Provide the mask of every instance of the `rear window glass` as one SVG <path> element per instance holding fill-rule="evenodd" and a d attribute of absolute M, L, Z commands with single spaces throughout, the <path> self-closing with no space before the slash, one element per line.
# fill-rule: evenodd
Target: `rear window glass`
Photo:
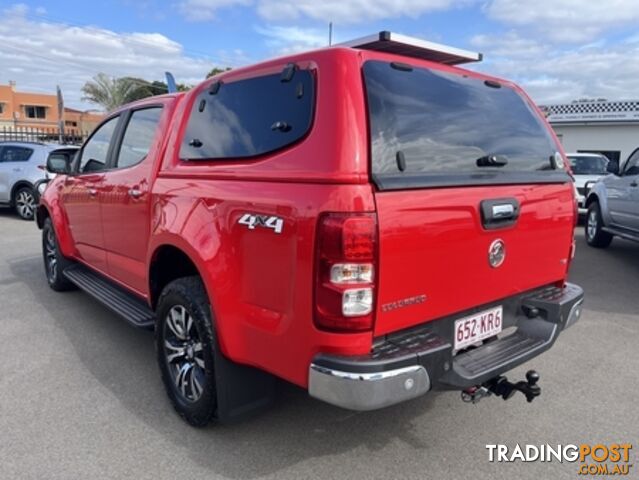
<path fill-rule="evenodd" d="M 226 83 L 221 83 L 215 92 L 215 87 L 209 88 L 200 93 L 194 102 L 181 147 L 180 158 L 189 160 L 210 159 L 238 159 L 256 156 L 275 151 L 295 143 L 307 134 L 312 122 L 314 99 L 314 84 L 312 72 L 305 70 L 297 70 L 289 81 L 283 81 L 280 73 Z"/>
<path fill-rule="evenodd" d="M 370 125 L 372 163 L 373 173 L 405 176 L 426 174 L 443 175 L 483 175 L 489 173 L 493 178 L 498 174 L 518 172 L 537 172 L 554 169 L 553 157 L 557 149 L 552 137 L 526 100 L 511 88 L 466 76 L 419 68 L 410 70 L 394 68 L 388 62 L 368 61 L 364 66 Z M 488 157 L 498 160 L 499 165 L 485 163 Z M 405 170 L 400 170 L 400 162 Z"/>
<path fill-rule="evenodd" d="M 602 156 L 582 156 L 579 155 L 575 156 L 569 156 L 572 172 L 579 175 L 601 175 L 606 174 L 608 161 L 606 157 Z"/>

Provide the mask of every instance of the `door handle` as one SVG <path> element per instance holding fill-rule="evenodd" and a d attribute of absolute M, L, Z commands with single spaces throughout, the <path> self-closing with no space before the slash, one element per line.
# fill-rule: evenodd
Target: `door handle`
<path fill-rule="evenodd" d="M 631 187 L 635 187 L 639 186 L 639 182 L 638 184 L 637 180 L 634 180 L 630 185 Z"/>
<path fill-rule="evenodd" d="M 133 188 L 131 189 L 129 189 L 128 193 L 130 197 L 136 199 L 141 197 L 142 193 L 139 189 Z"/>
<path fill-rule="evenodd" d="M 97 194 L 97 190 L 93 188 L 88 188 L 88 193 L 91 197 L 95 197 Z"/>
<path fill-rule="evenodd" d="M 22 168 L 17 167 L 12 169 L 14 170 L 12 171 L 17 172 L 21 172 L 22 170 Z"/>
<path fill-rule="evenodd" d="M 482 224 L 484 228 L 488 230 L 502 228 L 510 226 L 517 222 L 520 212 L 520 204 L 518 200 L 514 198 L 503 198 L 499 199 L 489 199 L 480 201 L 480 209 Z"/>

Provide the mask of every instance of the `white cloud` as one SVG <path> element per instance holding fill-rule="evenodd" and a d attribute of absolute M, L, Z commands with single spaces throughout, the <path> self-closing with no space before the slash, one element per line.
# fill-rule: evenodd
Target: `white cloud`
<path fill-rule="evenodd" d="M 327 22 L 332 21 L 343 24 L 352 24 L 387 18 L 410 17 L 414 18 L 429 12 L 448 9 L 457 6 L 469 4 L 476 0 L 325 0 L 321 1 L 313 0 L 181 0 L 179 4 L 180 12 L 190 21 L 204 21 L 211 20 L 219 9 L 241 5 L 246 6 L 255 5 L 259 15 L 270 22 L 280 22 L 307 18 Z"/>
<path fill-rule="evenodd" d="M 266 44 L 270 50 L 282 55 L 285 55 L 306 50 L 327 46 L 328 42 L 328 34 L 327 30 L 312 29 L 295 27 L 273 26 L 266 26 L 264 27 L 256 27 L 256 31 L 260 34 L 266 37 Z"/>
<path fill-rule="evenodd" d="M 639 97 L 639 44 L 622 44 L 609 46 L 596 42 L 586 46 L 568 49 L 555 49 L 529 38 L 523 38 L 515 33 L 511 32 L 503 36 L 476 36 L 471 42 L 484 50 L 486 61 L 473 68 L 515 81 L 522 85 L 535 101 L 542 103 L 563 102 L 585 97 L 596 98 L 621 99 Z"/>
<path fill-rule="evenodd" d="M 180 44 L 159 33 L 118 33 L 101 28 L 71 26 L 39 19 L 33 19 L 28 8 L 23 5 L 17 5 L 0 12 L 0 72 L 5 72 L 0 82 L 5 83 L 9 80 L 16 80 L 18 89 L 51 93 L 55 93 L 56 83 L 61 85 L 68 105 L 84 108 L 91 106 L 81 102 L 81 86 L 97 73 L 102 72 L 112 76 L 133 76 L 151 80 L 163 80 L 165 71 L 170 69 L 179 83 L 196 84 L 203 80 L 207 72 L 214 66 L 237 66 L 247 59 L 241 52 L 230 52 L 222 64 L 206 57 L 187 54 Z M 232 56 L 243 60 L 233 63 Z"/>
<path fill-rule="evenodd" d="M 485 7 L 486 13 L 491 17 L 512 26 L 527 27 L 542 33 L 546 37 L 558 42 L 582 42 L 591 40 L 603 32 L 616 27 L 636 27 L 639 21 L 639 0 L 633 0 L 516 0 L 490 0 Z"/>
<path fill-rule="evenodd" d="M 547 45 L 544 45 L 531 38 L 526 38 L 520 37 L 514 30 L 497 37 L 493 34 L 482 34 L 473 36 L 470 41 L 471 45 L 480 51 L 489 50 L 491 56 L 505 56 L 521 58 L 534 57 L 546 53 L 551 48 Z"/>

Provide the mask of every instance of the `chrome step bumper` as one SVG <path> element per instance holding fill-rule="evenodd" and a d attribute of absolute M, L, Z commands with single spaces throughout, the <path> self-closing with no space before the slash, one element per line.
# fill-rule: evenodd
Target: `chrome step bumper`
<path fill-rule="evenodd" d="M 454 320 L 465 315 L 464 313 L 392 335 L 369 355 L 351 357 L 320 354 L 315 357 L 309 368 L 309 395 L 337 406 L 353 410 L 374 410 L 415 398 L 433 389 L 443 390 L 462 389 L 481 384 L 537 356 L 551 347 L 561 331 L 575 323 L 580 317 L 584 291 L 575 284 L 567 284 L 565 288 L 547 287 L 502 301 L 510 315 L 504 318 L 504 327 L 517 327 L 512 334 L 459 354 L 454 353 L 452 340 Z M 537 314 L 533 319 L 525 313 L 535 307 Z"/>

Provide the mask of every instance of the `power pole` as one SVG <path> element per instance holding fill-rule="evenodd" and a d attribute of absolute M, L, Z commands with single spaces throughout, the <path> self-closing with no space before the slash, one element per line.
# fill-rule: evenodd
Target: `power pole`
<path fill-rule="evenodd" d="M 329 22 L 329 40 L 328 45 L 331 46 L 332 44 L 332 22 Z"/>

